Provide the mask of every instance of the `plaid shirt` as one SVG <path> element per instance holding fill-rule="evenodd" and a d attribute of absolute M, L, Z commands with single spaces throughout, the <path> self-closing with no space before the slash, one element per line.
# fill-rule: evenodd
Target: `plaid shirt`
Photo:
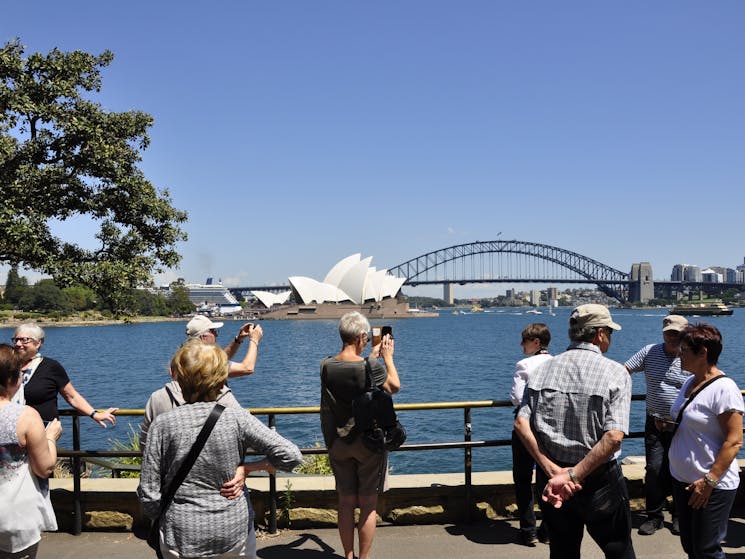
<path fill-rule="evenodd" d="M 632 382 L 629 374 L 622 365 L 603 356 L 597 346 L 589 343 L 572 343 L 566 351 L 543 364 L 528 378 L 528 384 L 518 415 L 528 419 L 541 451 L 553 461 L 565 464 L 577 464 L 601 438 L 606 431 L 617 430 L 628 434 Z"/>

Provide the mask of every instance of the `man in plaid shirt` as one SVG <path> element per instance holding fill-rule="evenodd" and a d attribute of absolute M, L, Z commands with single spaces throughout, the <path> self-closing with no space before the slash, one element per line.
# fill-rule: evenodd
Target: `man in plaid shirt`
<path fill-rule="evenodd" d="M 624 435 L 628 433 L 632 383 L 629 375 L 622 365 L 604 357 L 610 345 L 612 331 L 621 329 L 604 305 L 590 304 L 579 306 L 572 311 L 569 323 L 570 344 L 567 350 L 537 368 L 529 379 L 514 427 L 537 462 L 537 487 L 544 487 L 540 506 L 549 531 L 551 558 L 579 558 L 584 527 L 601 548 L 606 558 L 625 559 L 635 558 L 631 537 L 631 521 L 627 488 L 617 458 Z"/>

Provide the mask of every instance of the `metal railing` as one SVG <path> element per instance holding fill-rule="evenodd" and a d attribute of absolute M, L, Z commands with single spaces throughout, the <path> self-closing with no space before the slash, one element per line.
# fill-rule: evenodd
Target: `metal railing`
<path fill-rule="evenodd" d="M 514 407 L 510 400 L 484 400 L 478 401 L 438 402 L 422 403 L 405 403 L 395 404 L 396 411 L 424 411 L 458 409 L 463 409 L 463 440 L 450 442 L 411 443 L 402 445 L 396 452 L 409 451 L 464 449 L 464 519 L 470 521 L 472 490 L 472 454 L 474 448 L 510 446 L 512 439 L 472 440 L 472 410 L 486 408 Z M 72 459 L 73 481 L 73 534 L 78 535 L 82 530 L 82 496 L 81 485 L 82 461 L 89 461 L 98 465 L 108 467 L 103 458 L 142 457 L 142 451 L 107 450 L 81 450 L 80 437 L 80 415 L 73 409 L 60 410 L 60 416 L 72 416 L 73 450 L 58 449 L 58 457 L 68 457 Z M 321 409 L 317 406 L 270 408 L 247 408 L 255 416 L 267 416 L 267 423 L 270 428 L 276 428 L 276 416 L 284 415 L 319 414 Z M 277 498 L 276 475 L 269 474 L 269 502 L 270 508 L 269 531 L 275 534 L 277 530 Z M 115 415 L 120 416 L 144 416 L 144 409 L 119 409 Z M 303 455 L 327 454 L 327 449 L 322 447 L 300 449 Z M 643 431 L 629 432 L 628 438 L 638 438 L 644 435 Z M 645 395 L 633 395 L 631 400 L 638 401 L 645 400 Z M 262 455 L 257 452 L 248 452 L 247 456 Z"/>

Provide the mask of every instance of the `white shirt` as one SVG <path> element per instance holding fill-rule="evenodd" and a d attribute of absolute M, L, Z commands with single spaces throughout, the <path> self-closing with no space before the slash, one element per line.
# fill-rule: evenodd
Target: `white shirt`
<path fill-rule="evenodd" d="M 518 406 L 521 404 L 528 377 L 537 367 L 552 357 L 549 353 L 543 353 L 542 354 L 532 355 L 517 362 L 513 378 L 512 387 L 510 393 L 510 399 L 513 405 Z"/>
<path fill-rule="evenodd" d="M 734 410 L 741 413 L 745 412 L 745 406 L 741 392 L 733 380 L 726 377 L 717 380 L 700 392 L 684 410 L 680 425 L 673 438 L 669 452 L 670 472 L 675 479 L 684 483 L 691 483 L 701 478 L 708 473 L 722 447 L 725 437 L 717 417 L 728 411 Z M 721 477 L 717 488 L 731 490 L 739 486 L 739 465 L 734 459 L 728 469 Z M 681 408 L 688 399 L 685 395 L 694 378 L 692 375 L 684 384 L 671 410 L 671 416 L 676 419 Z"/>

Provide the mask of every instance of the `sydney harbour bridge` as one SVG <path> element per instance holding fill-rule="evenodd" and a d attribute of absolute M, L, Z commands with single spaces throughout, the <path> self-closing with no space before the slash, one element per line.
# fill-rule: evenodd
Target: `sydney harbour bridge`
<path fill-rule="evenodd" d="M 444 300 L 452 300 L 452 286 L 481 283 L 506 283 L 517 284 L 530 283 L 553 284 L 595 284 L 600 291 L 622 303 L 651 299 L 655 297 L 669 297 L 682 293 L 704 291 L 708 293 L 719 292 L 728 287 L 744 288 L 739 284 L 716 284 L 689 282 L 653 281 L 651 266 L 648 262 L 633 264 L 629 273 L 619 270 L 588 257 L 569 250 L 545 244 L 515 240 L 474 241 L 452 246 L 427 253 L 387 269 L 391 274 L 408 278 L 403 286 L 444 285 Z M 275 286 L 235 287 L 230 289 L 235 295 L 246 296 L 252 290 L 279 291 L 290 289 L 287 285 Z"/>

